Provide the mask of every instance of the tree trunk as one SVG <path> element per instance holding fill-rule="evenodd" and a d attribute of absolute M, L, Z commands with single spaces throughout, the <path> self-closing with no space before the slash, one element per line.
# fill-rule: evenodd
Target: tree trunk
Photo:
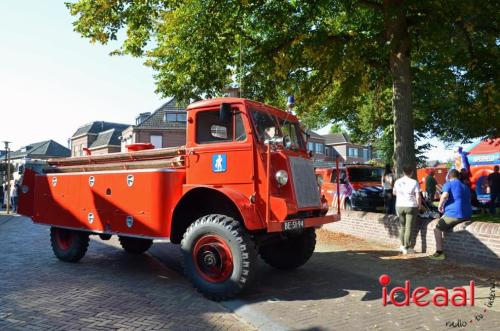
<path fill-rule="evenodd" d="M 412 106 L 411 85 L 410 58 L 410 41 L 404 6 L 404 0 L 384 0 L 384 15 L 387 38 L 390 43 L 389 65 L 393 83 L 393 97 L 392 101 L 394 132 L 394 150 L 393 159 L 396 173 L 398 176 L 402 175 L 403 167 L 407 165 L 412 167 L 414 171 L 414 178 L 416 174 L 415 170 L 416 166 L 414 134 Z"/>

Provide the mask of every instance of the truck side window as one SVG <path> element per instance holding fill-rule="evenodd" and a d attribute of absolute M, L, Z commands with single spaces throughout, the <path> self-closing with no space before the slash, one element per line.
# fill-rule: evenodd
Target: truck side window
<path fill-rule="evenodd" d="M 246 133 L 243 122 L 242 117 L 240 113 L 239 113 L 234 116 L 235 121 L 235 141 L 242 141 L 246 140 Z"/>
<path fill-rule="evenodd" d="M 224 123 L 220 121 L 219 112 L 217 111 L 205 111 L 197 114 L 196 142 L 199 144 L 215 143 L 220 142 L 227 142 L 235 140 L 238 141 L 242 141 L 246 140 L 246 135 L 241 114 L 238 113 L 233 116 L 233 122 L 229 123 Z"/>

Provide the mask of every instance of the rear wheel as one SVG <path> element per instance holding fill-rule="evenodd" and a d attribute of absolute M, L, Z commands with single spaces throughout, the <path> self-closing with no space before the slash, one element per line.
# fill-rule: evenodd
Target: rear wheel
<path fill-rule="evenodd" d="M 134 254 L 141 254 L 147 251 L 152 245 L 153 241 L 150 239 L 135 238 L 133 237 L 119 236 L 119 241 L 122 247 L 127 253 Z"/>
<path fill-rule="evenodd" d="M 189 227 L 184 234 L 181 244 L 184 272 L 196 288 L 207 297 L 214 300 L 221 300 L 233 297 L 249 285 L 253 279 L 257 255 L 254 244 L 239 222 L 228 216 L 217 214 L 210 214 L 200 218 Z"/>
<path fill-rule="evenodd" d="M 55 227 L 51 227 L 50 235 L 51 239 L 51 245 L 53 250 L 56 257 L 63 261 L 70 262 L 76 262 L 80 260 L 85 254 L 87 250 L 89 242 L 89 234 L 81 231 L 72 230 L 59 228 Z"/>
<path fill-rule="evenodd" d="M 274 243 L 264 246 L 259 249 L 259 254 L 266 263 L 278 269 L 287 270 L 298 268 L 307 262 L 314 252 L 316 241 L 315 228 L 306 228 L 299 234 L 288 233 L 286 238 Z"/>

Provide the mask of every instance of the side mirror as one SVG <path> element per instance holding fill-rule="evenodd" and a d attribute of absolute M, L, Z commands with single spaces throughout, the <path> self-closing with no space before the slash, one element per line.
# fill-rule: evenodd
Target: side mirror
<path fill-rule="evenodd" d="M 223 123 L 230 123 L 231 121 L 232 115 L 231 104 L 227 103 L 222 103 L 220 106 L 220 122 Z"/>

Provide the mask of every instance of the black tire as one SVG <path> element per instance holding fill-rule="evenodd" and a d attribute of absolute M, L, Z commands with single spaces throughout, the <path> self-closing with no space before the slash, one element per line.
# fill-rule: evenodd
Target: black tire
<path fill-rule="evenodd" d="M 254 243 L 246 232 L 241 224 L 229 216 L 217 214 L 211 214 L 202 217 L 195 221 L 185 232 L 181 243 L 184 273 L 193 284 L 195 288 L 211 300 L 222 300 L 234 297 L 248 286 L 253 281 L 257 259 L 257 254 Z"/>
<path fill-rule="evenodd" d="M 259 249 L 259 253 L 262 259 L 268 264 L 278 269 L 285 270 L 290 270 L 298 268 L 307 262 L 314 252 L 316 243 L 316 236 L 314 228 L 306 228 L 299 235 L 287 234 L 287 238 L 281 240 L 281 241 L 264 246 Z"/>
<path fill-rule="evenodd" d="M 137 238 L 124 236 L 119 236 L 119 241 L 122 247 L 127 253 L 134 254 L 141 254 L 145 252 L 152 246 L 154 240 L 148 239 Z"/>
<path fill-rule="evenodd" d="M 59 259 L 66 262 L 77 262 L 84 256 L 88 248 L 89 242 L 89 234 L 81 231 L 64 229 L 55 227 L 51 227 L 50 233 L 51 245 L 55 256 Z"/>

